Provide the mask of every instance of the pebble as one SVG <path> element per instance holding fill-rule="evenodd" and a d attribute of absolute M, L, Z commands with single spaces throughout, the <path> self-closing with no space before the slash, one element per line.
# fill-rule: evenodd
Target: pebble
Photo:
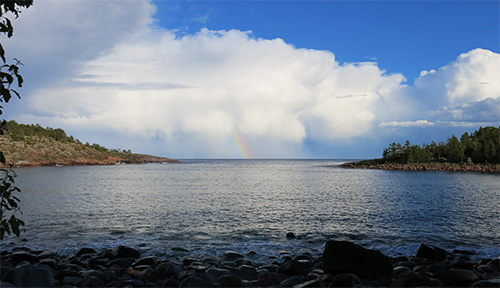
<path fill-rule="evenodd" d="M 413 287 L 421 286 L 434 287 L 499 287 L 500 283 L 498 259 L 488 259 L 472 260 L 464 255 L 464 250 L 455 250 L 451 253 L 440 248 L 427 246 L 414 256 L 390 258 L 375 250 L 369 250 L 350 242 L 329 243 L 329 249 L 319 257 L 308 254 L 294 255 L 292 251 L 273 257 L 268 257 L 268 263 L 253 263 L 251 260 L 253 253 L 242 254 L 234 251 L 228 251 L 219 259 L 194 258 L 187 253 L 174 259 L 164 259 L 152 256 L 142 258 L 138 250 L 130 247 L 120 246 L 114 249 L 98 252 L 91 248 L 81 248 L 73 257 L 61 256 L 54 251 L 33 251 L 23 247 L 17 247 L 9 251 L 0 251 L 0 287 L 195 287 L 292 287 L 296 288 L 317 287 Z M 375 260 L 390 261 L 391 268 L 380 273 L 365 273 L 371 269 L 380 268 Z M 340 253 L 344 257 L 343 261 L 337 262 L 327 257 L 336 256 Z M 337 252 L 336 247 L 344 249 Z M 323 265 L 326 258 L 327 266 Z M 344 255 L 344 251 L 351 251 Z"/>

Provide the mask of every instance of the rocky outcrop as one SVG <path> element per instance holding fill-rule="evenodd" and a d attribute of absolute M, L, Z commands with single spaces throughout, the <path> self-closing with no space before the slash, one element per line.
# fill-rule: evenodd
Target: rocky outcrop
<path fill-rule="evenodd" d="M 345 163 L 340 165 L 341 168 L 361 168 L 368 169 L 391 170 L 421 171 L 456 171 L 471 172 L 494 173 L 500 173 L 500 164 L 472 164 L 468 165 L 464 164 L 444 163 L 430 162 L 432 163 L 418 163 L 408 164 L 392 163 L 384 162 L 379 159 L 375 159 L 373 160 L 366 160 L 357 162 L 353 162 Z"/>
<path fill-rule="evenodd" d="M 91 248 L 83 248 L 77 251 L 74 256 L 69 255 L 61 256 L 52 251 L 35 251 L 22 247 L 15 248 L 11 251 L 0 251 L 0 287 L 292 287 L 296 288 L 315 287 L 497 287 L 500 282 L 499 269 L 499 259 L 489 259 L 471 260 L 466 253 L 445 252 L 445 259 L 441 259 L 441 249 L 424 245 L 437 251 L 439 257 L 435 258 L 433 253 L 416 256 L 403 256 L 396 258 L 390 258 L 375 250 L 369 250 L 350 242 L 338 241 L 329 241 L 326 245 L 322 257 L 314 257 L 307 253 L 299 255 L 290 254 L 281 259 L 273 255 L 259 259 L 268 258 L 270 263 L 254 262 L 255 253 L 242 254 L 232 251 L 226 252 L 219 260 L 205 257 L 193 258 L 185 251 L 185 257 L 180 256 L 174 259 L 160 258 L 153 256 L 143 257 L 139 251 L 133 248 L 122 246 L 99 253 Z"/>

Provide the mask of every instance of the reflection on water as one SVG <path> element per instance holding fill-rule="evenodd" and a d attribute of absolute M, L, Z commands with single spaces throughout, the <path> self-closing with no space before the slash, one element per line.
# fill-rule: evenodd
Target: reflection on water
<path fill-rule="evenodd" d="M 498 175 L 471 173 L 421 172 L 341 169 L 335 166 L 340 162 L 332 160 L 193 160 L 178 164 L 165 164 L 80 167 L 54 167 L 18 169 L 17 185 L 23 190 L 21 196 L 27 232 L 23 234 L 31 245 L 45 249 L 62 249 L 75 250 L 82 246 L 111 247 L 121 243 L 158 251 L 181 246 L 192 250 L 243 249 L 261 250 L 266 253 L 282 249 L 306 249 L 319 252 L 327 239 L 346 239 L 381 249 L 387 253 L 407 252 L 423 242 L 447 248 L 466 247 L 498 255 L 500 228 L 500 183 Z M 290 242 L 285 236 L 287 232 L 294 232 L 300 239 Z"/>

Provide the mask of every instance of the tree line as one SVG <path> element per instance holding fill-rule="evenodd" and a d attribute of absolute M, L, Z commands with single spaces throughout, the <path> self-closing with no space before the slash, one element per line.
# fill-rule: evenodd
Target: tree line
<path fill-rule="evenodd" d="M 474 163 L 481 164 L 496 164 L 500 163 L 500 158 L 499 154 L 500 146 L 500 127 L 495 127 L 489 126 L 487 127 L 482 127 L 478 130 L 470 134 L 466 132 L 458 139 L 454 134 L 444 142 L 437 143 L 433 141 L 429 144 L 417 145 L 413 145 L 407 140 L 405 144 L 395 143 L 391 143 L 383 152 L 383 159 L 388 162 L 405 164 L 435 162 L 464 163 L 470 164 Z"/>
<path fill-rule="evenodd" d="M 80 140 L 76 139 L 72 136 L 68 136 L 64 130 L 59 128 L 54 129 L 49 127 L 45 128 L 37 124 L 20 124 L 13 120 L 9 121 L 5 121 L 4 126 L 5 134 L 9 135 L 14 141 L 25 141 L 26 137 L 48 137 L 60 142 L 73 143 L 80 145 L 87 148 L 91 148 L 105 153 L 110 152 L 115 152 L 132 153 L 131 150 L 109 149 L 100 145 L 95 143 L 91 145 L 89 142 L 83 143 Z"/>

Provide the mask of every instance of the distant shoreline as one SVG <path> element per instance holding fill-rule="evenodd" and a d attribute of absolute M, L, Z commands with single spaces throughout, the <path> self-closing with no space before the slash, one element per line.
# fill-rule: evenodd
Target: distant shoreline
<path fill-rule="evenodd" d="M 82 157 L 72 158 L 65 158 L 41 160 L 29 161 L 31 160 L 23 160 L 8 164 L 0 164 L 0 167 L 6 168 L 11 165 L 16 168 L 43 167 L 72 166 L 89 166 L 108 165 L 131 164 L 165 163 L 180 163 L 180 161 L 174 159 L 143 154 L 129 154 L 128 157 L 121 157 L 111 156 L 104 158 L 86 158 Z"/>
<path fill-rule="evenodd" d="M 500 164 L 472 164 L 440 163 L 436 162 L 424 163 L 414 163 L 410 164 L 392 163 L 387 162 L 382 159 L 373 159 L 369 160 L 365 160 L 345 163 L 340 165 L 341 168 L 366 169 L 393 170 L 418 171 L 455 171 L 474 172 L 493 173 L 500 174 Z"/>

